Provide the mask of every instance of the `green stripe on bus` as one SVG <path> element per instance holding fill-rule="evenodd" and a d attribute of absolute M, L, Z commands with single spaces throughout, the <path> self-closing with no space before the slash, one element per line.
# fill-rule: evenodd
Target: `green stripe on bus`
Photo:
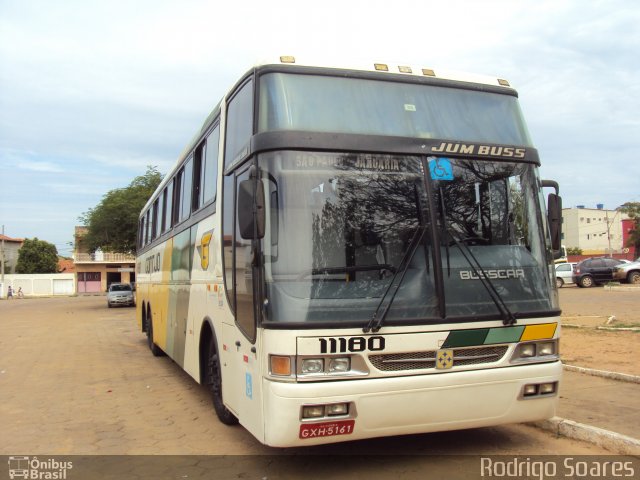
<path fill-rule="evenodd" d="M 515 327 L 491 328 L 483 344 L 515 343 L 519 341 L 524 330 L 526 326 L 517 326 Z"/>
<path fill-rule="evenodd" d="M 485 329 L 463 330 L 450 332 L 442 347 L 443 348 L 464 347 L 484 344 L 486 338 L 489 332 L 489 328 Z"/>

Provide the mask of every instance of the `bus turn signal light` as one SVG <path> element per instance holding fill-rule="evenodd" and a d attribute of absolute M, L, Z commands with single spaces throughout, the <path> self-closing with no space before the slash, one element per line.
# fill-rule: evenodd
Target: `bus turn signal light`
<path fill-rule="evenodd" d="M 270 358 L 271 374 L 279 376 L 290 376 L 292 372 L 291 369 L 291 358 L 288 356 L 280 356 L 272 355 Z"/>

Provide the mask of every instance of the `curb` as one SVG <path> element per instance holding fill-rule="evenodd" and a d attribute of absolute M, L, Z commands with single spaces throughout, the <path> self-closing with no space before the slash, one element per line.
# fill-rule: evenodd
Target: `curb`
<path fill-rule="evenodd" d="M 563 364 L 563 368 L 567 370 L 567 371 L 571 371 L 590 375 L 600 377 L 621 381 L 640 384 L 640 376 L 638 376 L 627 374 L 593 369 L 565 364 Z"/>
<path fill-rule="evenodd" d="M 640 327 L 618 327 L 596 326 L 591 326 L 575 324 L 568 323 L 562 324 L 562 328 L 566 328 L 591 329 L 609 331 L 625 331 L 640 332 Z"/>
<path fill-rule="evenodd" d="M 636 455 L 640 454 L 640 440 L 596 427 L 564 419 L 560 417 L 553 417 L 546 420 L 530 423 L 530 425 L 555 433 L 558 436 L 563 436 L 569 438 L 588 442 L 609 450 L 616 454 L 625 455 Z"/>

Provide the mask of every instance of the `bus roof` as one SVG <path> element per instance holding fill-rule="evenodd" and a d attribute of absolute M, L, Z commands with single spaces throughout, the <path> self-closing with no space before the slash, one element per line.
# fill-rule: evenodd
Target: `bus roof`
<path fill-rule="evenodd" d="M 265 66 L 272 65 L 286 66 L 286 65 L 358 71 L 385 73 L 402 76 L 429 77 L 464 82 L 511 88 L 510 82 L 501 78 L 452 70 L 434 69 L 426 66 L 403 62 L 383 62 L 355 60 L 349 61 L 341 59 L 335 62 L 320 62 L 310 58 L 294 56 L 280 56 L 259 61 L 254 67 L 258 69 Z"/>
<path fill-rule="evenodd" d="M 250 73 L 273 66 L 284 72 L 289 67 L 302 67 L 329 70 L 342 70 L 354 72 L 366 72 L 391 75 L 399 77 L 409 77 L 428 78 L 458 82 L 486 85 L 495 88 L 504 88 L 506 92 L 516 92 L 507 80 L 501 78 L 452 70 L 433 69 L 404 62 L 380 63 L 373 61 L 339 59 L 330 61 L 296 56 L 281 56 L 258 60 L 245 74 L 240 77 L 239 82 L 243 81 Z M 143 209 L 141 213 L 149 207 L 156 192 L 161 191 L 181 163 L 211 126 L 212 121 L 217 117 L 222 101 L 221 99 L 216 106 L 209 114 L 199 129 L 181 152 L 177 159 Z M 222 100 L 235 90 L 237 83 L 223 95 Z"/>

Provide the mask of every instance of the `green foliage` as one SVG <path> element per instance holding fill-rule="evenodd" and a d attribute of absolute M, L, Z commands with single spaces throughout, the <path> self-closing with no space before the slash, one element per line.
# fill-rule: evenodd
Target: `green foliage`
<path fill-rule="evenodd" d="M 130 253 L 135 251 L 139 214 L 146 203 L 162 180 L 162 176 L 156 167 L 148 166 L 144 175 L 136 177 L 127 187 L 110 191 L 105 194 L 99 204 L 86 212 L 79 218 L 88 229 L 88 234 L 81 239 L 85 247 L 90 251 L 94 251 L 99 248 L 104 251 Z"/>
<path fill-rule="evenodd" d="M 16 273 L 23 274 L 32 274 L 57 273 L 58 269 L 58 257 L 55 245 L 39 239 L 37 237 L 33 239 L 25 239 L 23 244 L 18 253 L 18 258 L 16 266 Z"/>
<path fill-rule="evenodd" d="M 567 247 L 567 255 L 582 255 L 582 249 L 581 249 L 578 247 Z"/>
<path fill-rule="evenodd" d="M 630 236 L 625 246 L 630 247 L 634 245 L 636 253 L 640 252 L 640 202 L 627 202 L 617 209 L 623 213 L 627 214 L 630 218 L 634 220 L 634 228 L 630 232 Z"/>

